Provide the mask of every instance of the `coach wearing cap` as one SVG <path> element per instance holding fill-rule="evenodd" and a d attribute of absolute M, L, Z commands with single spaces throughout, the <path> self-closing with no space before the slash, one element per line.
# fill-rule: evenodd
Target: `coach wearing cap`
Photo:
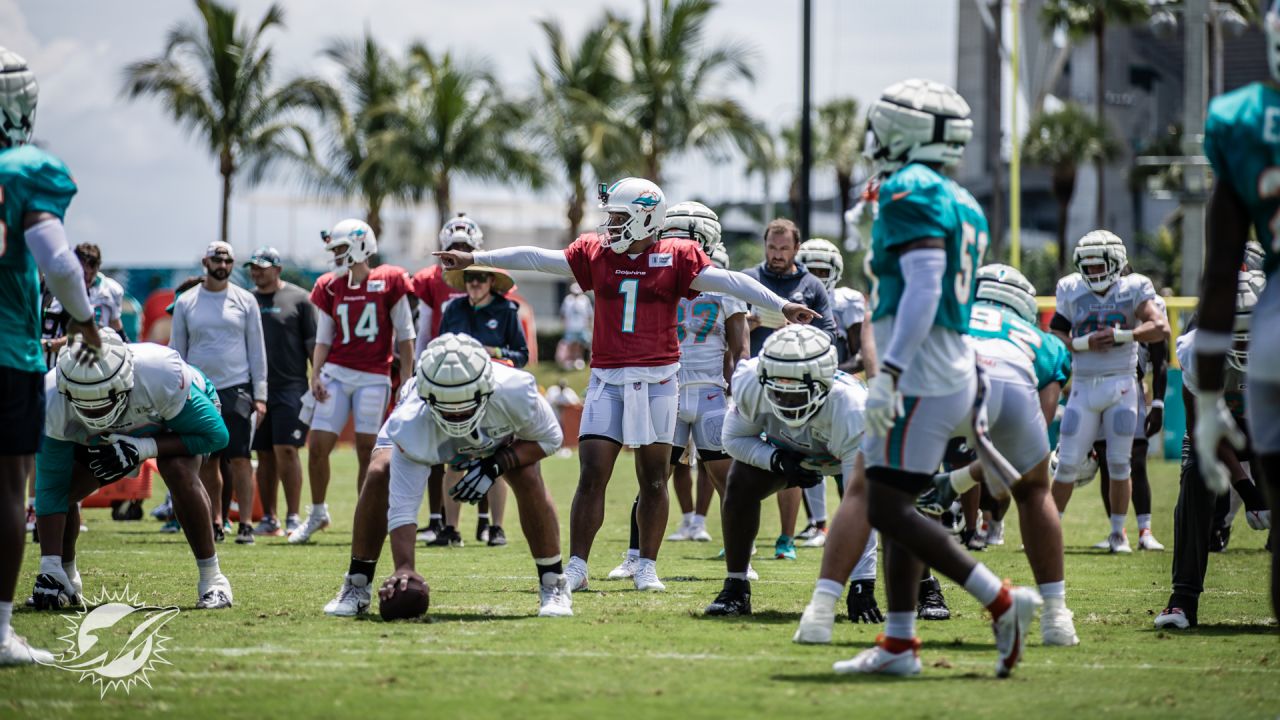
<path fill-rule="evenodd" d="M 316 320 L 308 292 L 293 284 L 281 280 L 282 260 L 276 248 L 262 246 L 243 264 L 248 270 L 260 312 L 267 353 L 267 412 L 255 431 L 252 447 L 258 454 L 257 481 L 264 513 L 263 519 L 255 529 L 255 534 L 277 536 L 292 530 L 298 522 L 302 476 L 298 448 L 305 444 L 309 427 L 299 419 L 302 403 L 301 398 L 308 388 L 308 366 L 315 342 Z M 278 485 L 281 481 L 284 485 L 287 513 L 283 530 L 277 510 Z"/>
<path fill-rule="evenodd" d="M 221 405 L 221 412 L 230 436 L 229 444 L 217 456 L 220 462 L 203 464 L 201 476 L 211 501 L 216 539 L 221 540 L 223 533 L 222 522 L 230 500 L 222 495 L 224 479 L 229 480 L 243 509 L 237 543 L 252 544 L 253 538 L 250 516 L 254 495 L 254 484 L 250 460 L 251 418 L 255 410 L 261 419 L 265 414 L 268 391 L 267 361 L 261 318 L 257 302 L 250 292 L 228 282 L 234 263 L 234 251 L 229 243 L 214 240 L 207 248 L 203 262 L 206 274 L 202 283 L 176 298 L 170 344 L 187 362 L 201 369 L 216 386 Z"/>
<path fill-rule="evenodd" d="M 528 362 L 528 345 L 518 316 L 519 308 L 515 302 L 506 298 L 505 294 L 514 287 L 513 279 L 502 269 L 472 265 L 464 270 L 451 270 L 444 273 L 445 282 L 452 288 L 465 291 L 466 295 L 450 300 L 444 305 L 439 333 L 457 333 L 471 336 L 480 342 L 494 359 L 505 362 L 520 369 Z"/>

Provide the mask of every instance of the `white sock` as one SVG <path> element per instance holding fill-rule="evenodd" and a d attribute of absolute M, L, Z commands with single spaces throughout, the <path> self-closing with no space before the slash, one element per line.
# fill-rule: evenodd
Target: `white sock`
<path fill-rule="evenodd" d="M 1003 520 L 990 520 L 989 525 L 990 531 L 1000 532 L 1003 528 Z"/>
<path fill-rule="evenodd" d="M 886 614 L 885 636 L 892 638 L 904 640 L 912 640 L 915 636 L 915 625 L 916 615 L 915 611 L 895 612 L 891 611 Z"/>
<path fill-rule="evenodd" d="M 322 503 L 318 504 L 313 504 L 310 513 L 318 517 L 327 515 L 327 504 Z"/>
<path fill-rule="evenodd" d="M 1046 607 L 1065 606 L 1065 580 L 1061 581 L 1039 584 L 1038 589 Z"/>
<path fill-rule="evenodd" d="M 1151 526 L 1151 516 L 1150 512 L 1145 514 L 1138 514 L 1136 517 L 1139 530 L 1150 530 Z"/>
<path fill-rule="evenodd" d="M 430 513 L 429 518 L 429 522 L 442 522 L 443 516 L 439 513 Z"/>
<path fill-rule="evenodd" d="M 639 573 L 643 568 L 648 567 L 656 570 L 656 561 L 652 559 L 640 557 L 636 557 L 636 572 Z"/>
<path fill-rule="evenodd" d="M 217 554 L 207 559 L 197 559 L 196 563 L 198 567 L 200 582 L 203 586 L 209 584 L 221 574 Z"/>
<path fill-rule="evenodd" d="M 578 556 L 571 556 L 566 570 L 571 568 L 575 568 L 579 570 L 581 575 L 587 576 L 588 570 L 587 562 Z"/>
<path fill-rule="evenodd" d="M 976 485 L 976 481 L 973 477 L 968 466 L 950 472 L 950 483 L 953 489 L 959 494 L 963 494 Z"/>
<path fill-rule="evenodd" d="M 1126 517 L 1124 514 L 1111 514 L 1110 517 L 1111 532 L 1114 534 L 1119 534 L 1124 532 L 1124 528 Z"/>
<path fill-rule="evenodd" d="M 1059 511 L 1058 513 L 1060 521 L 1064 518 L 1065 515 L 1065 511 Z"/>
<path fill-rule="evenodd" d="M 999 595 L 1002 585 L 1001 579 L 982 563 L 977 563 L 964 584 L 964 589 L 968 592 L 985 607 L 995 601 Z"/>
<path fill-rule="evenodd" d="M 815 603 L 819 601 L 820 597 L 832 607 L 839 600 L 843 593 L 844 587 L 842 583 L 826 579 L 820 578 L 816 581 L 813 599 Z"/>
<path fill-rule="evenodd" d="M 13 608 L 13 603 L 11 602 L 0 602 L 0 645 L 7 641 L 10 631 L 10 624 Z"/>
<path fill-rule="evenodd" d="M 57 573 L 62 571 L 62 559 L 60 555 L 44 555 L 40 557 L 40 573 Z"/>
<path fill-rule="evenodd" d="M 72 560 L 62 563 L 62 568 L 65 573 L 72 582 L 76 583 L 80 578 L 76 562 L 73 558 Z"/>
<path fill-rule="evenodd" d="M 727 572 L 725 576 L 729 579 L 734 579 L 738 580 L 747 581 L 748 580 L 746 572 Z"/>
<path fill-rule="evenodd" d="M 706 517 L 707 516 L 695 513 L 693 515 L 693 524 L 700 526 L 704 526 L 706 521 Z"/>
<path fill-rule="evenodd" d="M 629 548 L 627 551 L 627 560 L 634 561 L 639 558 L 639 549 L 635 548 Z"/>
<path fill-rule="evenodd" d="M 695 517 L 695 513 L 691 512 L 681 514 L 683 523 L 687 525 L 692 523 Z"/>

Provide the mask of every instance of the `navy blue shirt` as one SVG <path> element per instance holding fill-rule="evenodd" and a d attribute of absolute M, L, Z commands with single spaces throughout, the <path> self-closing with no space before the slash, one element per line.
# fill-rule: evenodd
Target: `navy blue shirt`
<path fill-rule="evenodd" d="M 529 355 L 527 343 L 518 315 L 518 304 L 494 292 L 492 302 L 478 308 L 473 307 L 466 296 L 455 298 L 445 304 L 439 329 L 440 334 L 448 332 L 469 335 L 487 347 L 496 347 L 502 350 L 502 358 L 509 360 L 517 369 L 527 365 Z"/>
<path fill-rule="evenodd" d="M 796 272 L 783 275 L 772 273 L 763 263 L 742 272 L 757 280 L 766 287 L 786 300 L 804 305 L 821 316 L 813 321 L 813 325 L 827 332 L 831 338 L 833 343 L 837 342 L 837 327 L 824 283 L 807 271 L 801 263 L 795 263 Z M 758 355 L 766 339 L 774 332 L 775 328 L 758 327 L 750 334 L 750 353 L 753 358 Z"/>

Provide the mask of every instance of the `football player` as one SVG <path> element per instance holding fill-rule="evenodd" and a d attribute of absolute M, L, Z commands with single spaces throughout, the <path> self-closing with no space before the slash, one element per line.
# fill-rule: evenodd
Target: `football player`
<path fill-rule="evenodd" d="M 915 626 L 919 582 L 926 564 L 961 586 L 991 612 L 998 655 L 996 675 L 1006 677 L 1021 658 L 1026 629 L 1042 601 L 1034 590 L 1002 584 L 1000 578 L 962 549 L 937 522 L 916 512 L 916 498 L 931 484 L 951 437 L 972 430 L 979 456 L 991 471 L 986 482 L 1005 493 L 1017 475 L 990 445 L 983 431 L 982 394 L 973 351 L 966 341 L 975 276 L 987 243 L 987 225 L 979 205 L 967 191 L 941 173 L 959 162 L 973 130 L 966 101 L 952 88 L 931 81 L 909 80 L 889 86 L 869 110 L 868 154 L 892 171 L 879 189 L 879 208 L 866 261 L 879 365 L 869 384 L 864 445 L 867 468 L 868 517 L 885 544 L 885 569 L 888 612 L 885 631 L 874 647 L 834 666 L 835 672 L 915 675 L 921 670 Z"/>
<path fill-rule="evenodd" d="M 470 336 L 447 333 L 429 343 L 418 363 L 416 391 L 397 407 L 385 424 L 385 433 L 394 446 L 390 452 L 390 485 L 387 521 L 395 570 L 379 591 L 384 598 L 405 587 L 410 579 L 423 580 L 415 568 L 416 521 L 432 466 L 447 463 L 463 473 L 463 477 L 450 491 L 451 498 L 477 503 L 499 478 L 505 478 L 515 495 L 520 514 L 522 528 L 533 555 L 540 586 L 540 617 L 572 616 L 571 591 L 563 570 L 559 546 L 559 527 L 554 504 L 540 474 L 539 461 L 559 449 L 563 436 L 551 406 L 539 392 L 533 375 L 492 361 L 483 346 Z"/>
<path fill-rule="evenodd" d="M 1077 272 L 1059 280 L 1056 290 L 1056 310 L 1049 327 L 1072 351 L 1074 377 L 1062 420 L 1058 454 L 1059 460 L 1053 492 L 1059 512 L 1065 512 L 1076 480 L 1098 435 L 1105 437 L 1111 503 L 1109 552 L 1130 553 L 1131 549 L 1124 526 L 1131 495 L 1131 463 L 1134 436 L 1143 430 L 1138 426 L 1138 408 L 1143 390 L 1136 381 L 1138 343 L 1154 343 L 1167 339 L 1168 322 L 1149 279 L 1139 274 L 1121 275 L 1128 261 L 1123 240 L 1106 230 L 1094 230 L 1079 240 L 1073 255 Z"/>
<path fill-rule="evenodd" d="M 1184 438 L 1179 496 L 1174 514 L 1175 534 L 1172 573 L 1172 592 L 1166 607 L 1155 619 L 1156 628 L 1186 629 L 1198 624 L 1198 602 L 1203 589 L 1217 500 L 1202 478 L 1200 469 L 1190 451 L 1198 420 L 1196 413 L 1199 392 L 1198 356 L 1193 350 L 1199 330 L 1191 329 L 1177 339 L 1176 352 L 1183 374 L 1183 394 L 1187 415 L 1187 429 Z M 1239 273 L 1235 314 L 1232 330 L 1233 340 L 1223 378 L 1224 398 L 1232 418 L 1242 428 L 1246 427 L 1246 374 L 1249 368 L 1250 329 L 1258 299 L 1266 283 L 1262 272 L 1243 271 Z M 1230 471 L 1230 483 L 1245 503 L 1247 523 L 1255 530 L 1270 529 L 1271 514 L 1264 499 L 1249 477 L 1245 464 L 1249 459 L 1246 452 L 1229 445 L 1219 452 L 1219 457 Z"/>
<path fill-rule="evenodd" d="M 603 521 L 604 493 L 622 446 L 634 447 L 639 490 L 640 555 L 633 578 L 637 590 L 665 590 L 654 568 L 668 517 L 667 475 L 676 420 L 679 349 L 676 318 L 680 297 L 695 298 L 700 292 L 718 292 L 783 313 L 792 322 L 808 322 L 815 315 L 804 306 L 784 300 L 743 274 L 715 268 L 696 244 L 659 236 L 667 205 L 660 187 L 642 178 L 627 178 L 599 188 L 600 208 L 608 215 L 596 233 L 585 233 L 563 251 L 524 246 L 475 253 L 448 251 L 437 253 L 446 269 L 465 268 L 473 262 L 513 270 L 536 270 L 574 278 L 583 290 L 596 292 L 591 381 L 586 395 L 579 442 L 580 476 L 571 515 L 570 561 L 566 569 L 572 591 L 587 587 L 588 560 L 594 539 Z"/>
<path fill-rule="evenodd" d="M 151 343 L 126 344 L 111 329 L 101 329 L 102 353 L 94 364 L 81 364 L 76 359 L 78 340 L 60 355 L 57 367 L 46 375 L 44 435 L 37 458 L 36 510 L 41 550 L 40 566 L 31 600 L 37 609 L 54 609 L 80 604 L 81 585 L 75 561 L 80 524 L 79 502 L 100 488 L 135 473 L 144 461 L 156 457 L 158 469 L 173 498 L 173 507 L 195 557 L 199 575 L 196 609 L 214 609 L 232 606 L 232 588 L 218 566 L 208 498 L 198 476 L 203 459 L 226 446 L 229 436 L 221 415 L 215 388 L 200 370 L 184 362 L 175 350 Z"/>
<path fill-rule="evenodd" d="M 304 400 L 304 421 L 309 421 L 308 466 L 312 504 L 307 520 L 287 537 L 290 543 L 307 543 L 314 533 L 330 526 L 326 500 L 330 476 L 329 457 L 349 417 L 353 415 L 358 464 L 357 489 L 364 480 L 377 433 L 385 414 L 391 391 L 390 368 L 393 345 L 399 356 L 401 382 L 413 374 L 414 327 L 408 298 L 414 287 L 405 269 L 390 264 L 371 268 L 368 261 L 378 250 L 372 229 L 362 221 L 349 218 L 338 223 L 329 234 L 325 247 L 333 256 L 334 270 L 319 277 L 312 290 L 311 300 L 318 310 L 311 388 Z"/>
<path fill-rule="evenodd" d="M 752 545 L 759 529 L 761 501 L 787 487 L 806 487 L 818 484 L 826 475 L 841 473 L 852 480 L 859 462 L 866 388 L 852 376 L 837 371 L 837 353 L 829 335 L 815 326 L 787 325 L 768 336 L 758 356 L 739 364 L 733 374 L 733 402 L 724 424 L 722 442 L 733 459 L 721 508 L 727 573 L 722 590 L 704 613 L 713 616 L 735 616 L 752 614 L 750 581 L 747 576 Z M 860 541 L 851 547 L 867 546 L 863 556 L 871 558 L 871 578 L 874 574 L 875 544 L 864 521 Z M 831 608 L 842 591 L 847 570 L 838 582 Z"/>
<path fill-rule="evenodd" d="M 68 244 L 62 220 L 77 188 L 63 162 L 30 143 L 37 102 L 37 82 L 23 58 L 0 46 L 0 238 L 0 338 L 0 388 L 0 424 L 7 429 L 0 437 L 0 665 L 53 661 L 49 652 L 32 648 L 11 629 L 12 603 L 23 556 L 27 481 L 43 430 L 45 360 L 42 353 L 40 276 L 43 272 L 48 286 L 70 316 L 66 335 L 82 337 L 77 346 L 81 362 L 93 361 L 101 344 L 84 281 L 83 269 Z"/>
<path fill-rule="evenodd" d="M 1038 328 L 1034 286 L 1017 270 L 1009 266 L 997 264 L 982 267 L 976 275 L 975 302 L 969 320 L 969 329 L 979 361 L 989 380 L 988 419 L 993 443 L 1021 475 L 1012 488 L 1028 560 L 1045 604 L 1041 622 L 1043 644 L 1049 645 L 1078 645 L 1071 611 L 1066 608 L 1062 532 L 1051 492 L 1047 423 L 1052 422 L 1063 387 L 1070 379 L 1070 355 L 1062 341 Z M 938 505 L 945 507 L 983 480 L 982 465 L 975 463 L 935 477 Z"/>

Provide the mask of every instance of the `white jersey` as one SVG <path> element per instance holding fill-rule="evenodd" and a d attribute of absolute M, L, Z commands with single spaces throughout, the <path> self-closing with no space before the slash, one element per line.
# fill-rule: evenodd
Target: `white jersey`
<path fill-rule="evenodd" d="M 769 469 L 774 448 L 781 447 L 803 454 L 821 466 L 823 475 L 844 474 L 851 477 L 855 455 L 861 447 L 865 426 L 865 409 L 867 390 L 854 376 L 837 371 L 833 386 L 821 409 L 801 428 L 791 428 L 780 421 L 771 410 L 758 374 L 758 357 L 739 363 L 733 375 L 734 397 L 722 431 L 722 440 L 728 454 L 736 460 L 764 469 Z"/>
<path fill-rule="evenodd" d="M 455 464 L 467 459 L 487 457 L 500 448 L 516 440 L 536 441 L 549 456 L 562 445 L 563 435 L 549 403 L 540 395 L 533 375 L 498 363 L 492 363 L 494 391 L 487 404 L 477 430 L 469 437 L 457 438 L 446 435 L 434 420 L 426 403 L 416 392 L 404 396 L 382 428 L 382 432 L 406 458 L 421 465 Z"/>
<path fill-rule="evenodd" d="M 677 332 L 680 342 L 680 368 L 677 381 L 680 387 L 697 384 L 712 384 L 722 387 L 726 386 L 724 375 L 724 359 L 727 349 L 726 320 L 734 315 L 747 312 L 746 304 L 729 296 L 716 293 L 702 293 L 692 300 L 683 297 L 679 302 L 677 313 Z"/>
<path fill-rule="evenodd" d="M 94 312 L 95 324 L 101 327 L 109 327 L 114 322 L 120 320 L 123 312 L 123 303 L 124 289 L 118 282 L 104 275 L 99 273 L 87 289 L 90 305 Z M 54 298 L 51 303 L 49 309 L 50 314 L 60 313 L 63 309 L 60 301 Z"/>
<path fill-rule="evenodd" d="M 570 294 L 563 299 L 561 307 L 561 312 L 565 333 L 586 333 L 590 328 L 593 311 L 593 306 L 591 300 L 585 294 L 579 295 Z"/>
<path fill-rule="evenodd" d="M 69 400 L 57 390 L 56 369 L 49 371 L 45 378 L 46 408 L 45 433 L 49 438 L 85 444 L 92 438 L 111 433 L 132 435 L 145 430 L 152 429 L 177 416 L 184 409 L 193 385 L 200 391 L 205 391 L 206 381 L 202 375 L 183 361 L 177 352 L 167 347 L 151 343 L 128 344 L 133 363 L 134 385 L 130 392 L 126 409 L 116 424 L 106 431 L 93 430 L 84 425 L 72 409 Z"/>
<path fill-rule="evenodd" d="M 1070 336 L 1080 337 L 1107 327 L 1132 330 L 1139 325 L 1135 312 L 1143 303 L 1158 297 L 1150 280 L 1145 276 L 1135 273 L 1120 277 L 1105 293 L 1097 294 L 1090 289 L 1078 272 L 1059 280 L 1056 291 L 1056 311 L 1071 323 Z M 1136 342 L 1111 347 L 1102 351 L 1073 352 L 1073 373 L 1079 377 L 1094 377 L 1119 374 L 1134 374 L 1137 368 L 1138 346 Z"/>
<path fill-rule="evenodd" d="M 832 309 L 837 324 L 840 330 L 844 331 L 856 324 L 864 322 L 867 314 L 866 300 L 860 292 L 846 287 L 836 287 L 832 294 Z"/>

